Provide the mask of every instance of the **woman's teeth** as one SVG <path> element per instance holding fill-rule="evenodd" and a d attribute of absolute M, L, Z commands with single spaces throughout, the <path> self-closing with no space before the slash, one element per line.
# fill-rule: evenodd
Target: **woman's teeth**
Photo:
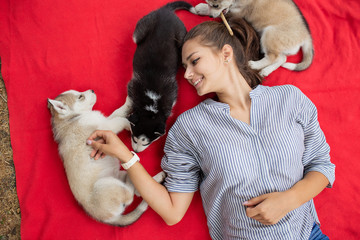
<path fill-rule="evenodd" d="M 195 82 L 194 83 L 193 85 L 195 86 L 202 81 L 203 78 L 200 79 Z"/>

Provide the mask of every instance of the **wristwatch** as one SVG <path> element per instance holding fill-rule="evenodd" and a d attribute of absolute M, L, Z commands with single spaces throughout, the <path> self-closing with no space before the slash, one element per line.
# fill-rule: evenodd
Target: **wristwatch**
<path fill-rule="evenodd" d="M 126 170 L 128 169 L 137 162 L 141 160 L 140 159 L 136 153 L 132 151 L 130 152 L 134 155 L 133 156 L 128 162 L 124 163 L 121 164 L 122 167 Z"/>

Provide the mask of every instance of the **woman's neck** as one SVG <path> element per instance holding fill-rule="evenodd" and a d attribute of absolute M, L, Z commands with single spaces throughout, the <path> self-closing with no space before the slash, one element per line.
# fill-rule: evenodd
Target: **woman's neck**
<path fill-rule="evenodd" d="M 227 103 L 230 107 L 230 109 L 244 111 L 250 110 L 251 102 L 250 96 L 251 88 L 241 74 L 237 70 L 237 72 L 230 74 L 228 78 L 225 78 L 221 81 L 224 81 L 224 86 L 220 91 L 216 93 L 220 102 Z"/>

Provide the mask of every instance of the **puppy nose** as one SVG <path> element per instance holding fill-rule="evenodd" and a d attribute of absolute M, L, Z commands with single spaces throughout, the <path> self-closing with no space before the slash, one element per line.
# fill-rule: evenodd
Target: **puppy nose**
<path fill-rule="evenodd" d="M 213 5 L 214 8 L 218 8 L 220 6 L 218 5 Z"/>
<path fill-rule="evenodd" d="M 93 93 L 94 93 L 94 90 L 89 90 Z"/>

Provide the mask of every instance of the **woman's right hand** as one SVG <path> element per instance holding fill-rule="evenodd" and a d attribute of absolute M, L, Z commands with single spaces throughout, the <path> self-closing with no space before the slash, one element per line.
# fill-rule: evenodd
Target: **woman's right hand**
<path fill-rule="evenodd" d="M 182 219 L 186 212 L 191 202 L 195 192 L 186 193 L 176 192 L 169 193 L 165 187 L 157 182 L 149 175 L 144 167 L 138 162 L 126 171 L 135 187 L 138 191 L 144 200 L 148 203 L 150 207 L 160 215 L 168 225 L 174 225 Z M 118 158 L 122 164 L 132 159 L 133 155 L 125 145 L 118 137 L 116 134 L 110 131 L 97 130 L 89 137 L 86 143 L 94 148 L 94 151 L 90 155 L 96 159 L 98 159 L 103 156 L 108 155 Z"/>
<path fill-rule="evenodd" d="M 101 130 L 97 130 L 93 132 L 86 142 L 89 145 L 94 149 L 90 155 L 97 161 L 100 157 L 102 158 L 107 155 L 118 158 L 121 163 L 125 163 L 133 157 L 133 155 L 123 142 L 119 138 L 115 133 L 111 131 Z"/>

